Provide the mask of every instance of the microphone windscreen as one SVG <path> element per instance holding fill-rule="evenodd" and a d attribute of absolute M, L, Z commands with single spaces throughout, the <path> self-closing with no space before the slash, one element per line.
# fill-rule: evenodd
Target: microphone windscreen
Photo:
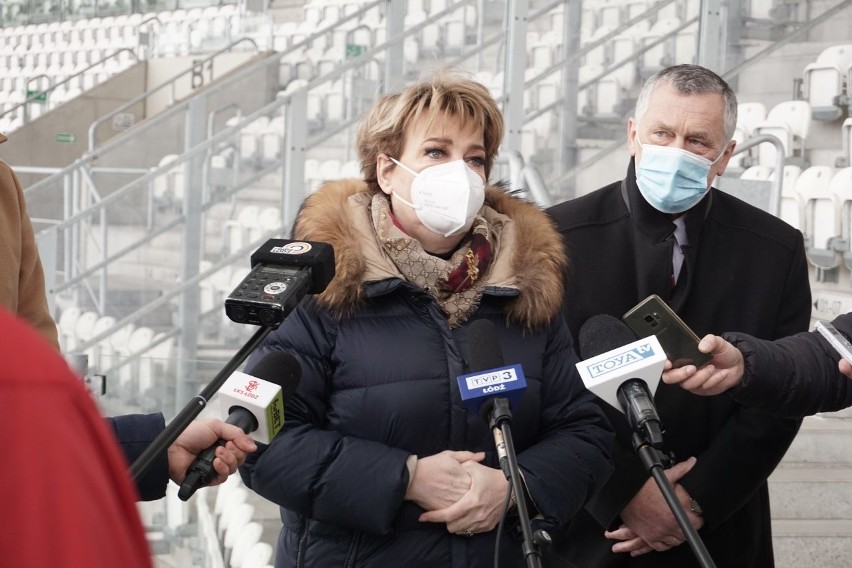
<path fill-rule="evenodd" d="M 636 335 L 629 327 L 616 317 L 605 314 L 599 314 L 588 319 L 581 327 L 579 334 L 579 343 L 580 357 L 585 360 L 593 358 L 599 355 L 631 343 L 638 339 Z"/>
<path fill-rule="evenodd" d="M 278 385 L 282 388 L 285 399 L 296 390 L 301 378 L 301 366 L 291 353 L 284 351 L 272 351 L 267 354 L 253 367 L 244 373 L 262 380 Z"/>
<path fill-rule="evenodd" d="M 472 322 L 468 328 L 468 336 L 469 364 L 472 372 L 497 368 L 504 366 L 504 360 L 495 325 L 491 320 L 479 319 Z"/>

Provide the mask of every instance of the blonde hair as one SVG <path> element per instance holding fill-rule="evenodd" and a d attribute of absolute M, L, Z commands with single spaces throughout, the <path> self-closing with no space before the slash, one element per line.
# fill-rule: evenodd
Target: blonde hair
<path fill-rule="evenodd" d="M 423 116 L 428 116 L 432 121 L 441 111 L 459 119 L 463 127 L 471 124 L 482 129 L 485 151 L 485 175 L 489 174 L 503 137 L 504 127 L 502 114 L 493 97 L 486 87 L 472 79 L 466 74 L 457 70 L 444 69 L 436 72 L 426 79 L 409 85 L 400 92 L 386 95 L 377 101 L 359 127 L 356 137 L 356 146 L 365 180 L 373 191 L 380 191 L 377 180 L 377 156 L 382 153 L 397 158 L 402 151 L 408 126 Z"/>

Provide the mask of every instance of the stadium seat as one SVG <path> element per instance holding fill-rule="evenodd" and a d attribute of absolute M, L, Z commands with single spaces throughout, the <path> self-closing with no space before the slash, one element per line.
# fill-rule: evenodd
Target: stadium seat
<path fill-rule="evenodd" d="M 280 115 L 270 119 L 265 128 L 259 133 L 260 153 L 263 161 L 267 162 L 276 160 L 280 158 L 285 132 L 285 117 Z"/>
<path fill-rule="evenodd" d="M 622 24 L 622 6 L 620 0 L 601 0 L 595 3 L 596 15 L 597 24 L 601 26 L 608 26 L 614 28 Z"/>
<path fill-rule="evenodd" d="M 842 254 L 846 267 L 852 271 L 852 236 L 852 167 L 847 167 L 837 171 L 832 178 L 830 185 L 830 189 L 835 196 L 839 212 L 839 238 L 834 241 L 834 249 Z"/>
<path fill-rule="evenodd" d="M 804 226 L 804 206 L 801 197 L 796 191 L 796 181 L 801 173 L 801 167 L 794 165 L 784 165 L 781 190 L 780 209 L 779 217 L 795 228 L 801 230 Z M 774 181 L 775 173 L 773 170 L 768 179 Z"/>
<path fill-rule="evenodd" d="M 609 48 L 609 43 L 603 43 L 587 52 L 584 58 L 583 66 L 590 65 L 597 65 L 604 66 L 610 61 Z M 581 42 L 581 47 L 585 48 L 586 45 L 591 44 L 611 33 L 615 29 L 607 26 L 598 26 L 595 30 L 586 40 Z"/>
<path fill-rule="evenodd" d="M 597 100 L 597 85 L 593 83 L 587 87 L 579 91 L 577 97 L 577 111 L 579 115 L 592 116 L 597 112 L 596 106 Z M 603 73 L 603 66 L 599 64 L 583 64 L 578 71 L 578 82 L 581 87 L 595 77 Z"/>
<path fill-rule="evenodd" d="M 241 568 L 250 549 L 259 542 L 263 531 L 262 525 L 256 521 L 251 521 L 238 529 L 238 533 L 235 539 L 233 547 L 230 552 L 228 564 L 231 568 Z"/>
<path fill-rule="evenodd" d="M 282 226 L 281 213 L 279 207 L 273 206 L 268 207 L 264 207 L 258 215 L 258 224 L 261 231 L 265 234 L 273 233 L 279 230 Z"/>
<path fill-rule="evenodd" d="M 217 499 L 215 512 L 216 514 L 217 534 L 220 540 L 224 537 L 225 530 L 236 509 L 245 504 L 248 497 L 248 490 L 240 484 L 229 491 L 227 493 L 220 506 L 219 500 Z"/>
<path fill-rule="evenodd" d="M 845 85 L 847 72 L 852 66 L 852 44 L 832 46 L 823 50 L 814 62 L 807 65 L 803 72 L 803 90 L 804 96 L 811 106 L 811 116 L 813 120 L 829 122 L 841 118 L 845 113 L 845 108 L 836 102 L 836 98 L 848 94 L 849 87 Z"/>
<path fill-rule="evenodd" d="M 272 558 L 274 550 L 270 544 L 263 542 L 257 542 L 246 554 L 246 556 L 240 568 L 266 568 L 270 565 L 268 563 Z"/>
<path fill-rule="evenodd" d="M 835 194 L 831 192 L 830 185 L 834 170 L 827 166 L 812 166 L 801 173 L 796 182 L 796 191 L 801 197 L 804 208 L 804 224 L 802 229 L 805 237 L 806 247 L 806 253 L 809 261 L 820 271 L 830 270 L 838 265 L 838 258 L 832 248 L 831 240 L 840 235 L 839 224 L 839 211 Z"/>
<path fill-rule="evenodd" d="M 742 129 L 744 133 L 744 139 L 750 137 L 757 126 L 766 119 L 766 108 L 764 104 L 760 102 L 744 102 L 737 105 L 737 127 Z"/>
<path fill-rule="evenodd" d="M 90 369 L 103 370 L 110 363 L 106 358 L 105 353 L 110 351 L 109 342 L 109 336 L 99 340 L 87 350 L 88 360 Z M 93 338 L 112 328 L 116 322 L 116 318 L 112 316 L 107 315 L 99 317 L 92 328 L 89 339 Z"/>
<path fill-rule="evenodd" d="M 767 166 L 756 165 L 748 168 L 740 175 L 740 178 L 746 180 L 757 180 L 762 181 L 769 180 L 770 176 L 772 173 L 772 169 Z"/>
<path fill-rule="evenodd" d="M 151 181 L 151 202 L 152 208 L 159 209 L 180 209 L 183 199 L 185 191 L 184 170 L 184 165 L 180 164 L 172 168 L 164 171 Z M 176 154 L 166 154 L 160 161 L 157 167 L 163 167 L 177 160 L 179 156 Z"/>
<path fill-rule="evenodd" d="M 754 133 L 762 135 L 766 134 L 773 135 L 781 140 L 787 158 L 803 151 L 805 142 L 808 136 L 811 121 L 810 107 L 807 101 L 794 100 L 780 103 L 769 111 L 765 120 L 759 123 L 754 129 Z M 775 167 L 776 151 L 775 146 L 768 144 L 761 144 L 758 150 L 758 164 Z"/>
<path fill-rule="evenodd" d="M 848 117 L 843 123 L 841 127 L 841 131 L 843 154 L 842 158 L 843 166 L 852 166 L 852 117 Z"/>
<path fill-rule="evenodd" d="M 239 213 L 235 219 L 230 219 L 225 221 L 223 227 L 223 254 L 227 256 L 235 253 L 256 240 L 258 229 L 258 220 L 259 208 L 255 205 L 246 205 Z"/>
<path fill-rule="evenodd" d="M 678 64 L 693 63 L 697 63 L 698 43 L 698 25 L 695 23 L 678 32 L 675 36 L 673 45 L 674 49 L 672 62 Z"/>
<path fill-rule="evenodd" d="M 224 556 L 227 560 L 243 527 L 250 522 L 254 514 L 255 507 L 245 501 L 229 512 L 228 516 L 223 516 L 224 526 L 223 536 Z"/>
<path fill-rule="evenodd" d="M 336 159 L 330 159 L 320 162 L 318 169 L 318 177 L 324 182 L 330 180 L 334 180 L 341 179 L 342 164 L 340 160 Z"/>
<path fill-rule="evenodd" d="M 76 344 L 75 328 L 77 320 L 82 314 L 82 310 L 76 306 L 68 306 L 61 311 L 57 324 L 60 344 L 63 352 L 70 353 Z"/>
<path fill-rule="evenodd" d="M 306 193 L 311 193 L 316 190 L 323 181 L 319 173 L 320 161 L 314 158 L 310 158 L 305 160 L 304 168 L 306 189 Z"/>
<path fill-rule="evenodd" d="M 637 33 L 633 31 L 629 30 L 620 34 L 611 40 L 612 62 L 615 64 L 624 60 L 628 60 L 628 62 L 613 70 L 611 75 L 617 79 L 623 88 L 630 90 L 636 85 L 638 75 L 637 62 L 635 55 L 637 44 Z"/>
<path fill-rule="evenodd" d="M 751 0 L 748 4 L 748 14 L 751 18 L 762 19 L 771 19 L 773 16 L 772 12 L 774 0 Z"/>
<path fill-rule="evenodd" d="M 766 120 L 766 107 L 763 103 L 757 102 L 749 102 L 737 104 L 737 125 L 734 131 L 734 139 L 738 144 L 746 141 L 752 136 L 757 125 Z M 728 167 L 735 168 L 744 168 L 754 164 L 757 153 L 757 148 L 749 148 L 747 151 L 739 153 L 732 157 L 730 162 L 728 162 Z M 773 164 L 768 167 L 774 167 Z"/>
<path fill-rule="evenodd" d="M 674 63 L 675 51 L 675 36 L 671 35 L 681 24 L 680 18 L 664 17 L 658 13 L 658 19 L 648 32 L 643 34 L 639 38 L 639 45 L 642 47 L 664 37 L 668 38 L 641 54 L 641 75 L 646 76 Z M 674 2 L 668 6 L 675 6 Z"/>

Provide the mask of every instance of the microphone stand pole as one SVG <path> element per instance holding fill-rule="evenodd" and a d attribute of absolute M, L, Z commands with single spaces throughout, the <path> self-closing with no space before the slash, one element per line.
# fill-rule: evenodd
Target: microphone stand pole
<path fill-rule="evenodd" d="M 489 426 L 494 430 L 498 428 L 505 448 L 501 448 L 499 438 L 495 435 L 495 441 L 497 441 L 497 451 L 501 468 L 509 481 L 514 495 L 523 537 L 523 554 L 528 568 L 542 568 L 541 559 L 537 544 L 532 532 L 526 501 L 525 494 L 512 438 L 510 425 L 512 418 L 508 400 L 504 398 L 495 398 Z M 545 541 L 549 541 L 549 535 L 540 530 L 543 534 L 539 536 Z"/>
<path fill-rule="evenodd" d="M 673 487 L 663 471 L 663 465 L 658 451 L 638 433 L 634 431 L 632 440 L 634 448 L 642 463 L 652 476 L 656 482 L 685 536 L 700 566 L 707 568 L 716 568 L 716 567 L 703 542 L 689 519 L 687 514 L 677 497 Z"/>
<path fill-rule="evenodd" d="M 172 419 L 166 427 L 152 442 L 134 462 L 131 467 L 130 472 L 136 483 L 143 476 L 157 457 L 162 454 L 200 413 L 206 406 L 208 402 L 248 356 L 275 327 L 261 327 L 228 362 L 222 370 L 216 375 L 205 389 L 188 402 L 186 406 Z"/>

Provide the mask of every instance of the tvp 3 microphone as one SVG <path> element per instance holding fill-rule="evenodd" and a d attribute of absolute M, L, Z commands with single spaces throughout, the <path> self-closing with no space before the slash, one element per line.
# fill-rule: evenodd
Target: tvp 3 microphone
<path fill-rule="evenodd" d="M 335 273 L 334 255 L 332 247 L 326 243 L 277 239 L 270 239 L 251 255 L 252 270 L 225 301 L 226 315 L 235 322 L 270 327 L 277 327 L 306 294 L 317 294 L 325 290 Z"/>
<path fill-rule="evenodd" d="M 301 378 L 301 366 L 291 354 L 281 351 L 268 353 L 249 374 L 235 371 L 217 392 L 221 408 L 227 410 L 228 416 L 225 422 L 237 426 L 259 443 L 268 444 L 281 429 L 284 422 L 284 402 L 295 390 Z M 178 493 L 178 497 L 185 501 L 191 497 L 198 488 L 206 486 L 215 475 L 213 464 L 216 448 L 226 442 L 221 439 L 199 455 L 190 467 Z"/>
<path fill-rule="evenodd" d="M 584 323 L 579 333 L 580 353 L 587 359 L 575 364 L 586 387 L 609 404 L 625 414 L 632 429 L 652 446 L 659 449 L 663 444 L 661 423 L 653 401 L 653 394 L 656 390 L 666 361 L 666 355 L 656 337 L 652 335 L 637 341 L 635 335 L 623 322 L 610 315 L 596 315 Z"/>
<path fill-rule="evenodd" d="M 494 405 L 494 398 L 506 398 L 513 408 L 519 404 L 527 385 L 521 365 L 506 366 L 494 324 L 488 320 L 476 320 L 468 327 L 469 365 L 473 372 L 457 377 L 462 399 L 469 409 L 479 414 L 488 422 Z"/>

